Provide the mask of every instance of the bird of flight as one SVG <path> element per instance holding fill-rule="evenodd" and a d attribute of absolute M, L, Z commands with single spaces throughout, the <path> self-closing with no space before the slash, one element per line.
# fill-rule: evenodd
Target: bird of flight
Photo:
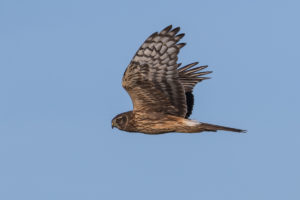
<path fill-rule="evenodd" d="M 129 132 L 138 132 L 148 134 L 159 134 L 172 132 L 189 133 L 197 133 L 205 131 L 216 131 L 220 130 L 238 132 L 245 132 L 245 130 L 216 125 L 194 121 L 189 119 L 193 109 L 194 97 L 192 93 L 195 85 L 199 82 L 210 78 L 202 76 L 211 73 L 211 71 L 201 71 L 208 66 L 201 66 L 195 67 L 199 62 L 195 62 L 179 68 L 181 64 L 177 63 L 179 51 L 186 43 L 178 43 L 185 33 L 178 34 L 180 27 L 172 29 L 172 24 L 160 32 L 156 32 L 149 36 L 138 50 L 128 66 L 123 76 L 122 85 L 130 96 L 133 103 L 133 110 L 119 114 L 112 119 L 112 128 L 116 127 L 121 130 Z"/>

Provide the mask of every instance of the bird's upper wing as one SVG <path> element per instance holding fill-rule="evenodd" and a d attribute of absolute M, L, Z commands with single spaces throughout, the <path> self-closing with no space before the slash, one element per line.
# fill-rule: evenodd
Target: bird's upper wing
<path fill-rule="evenodd" d="M 161 112 L 178 116 L 185 117 L 187 110 L 185 92 L 184 88 L 179 79 L 177 69 L 178 65 L 177 63 L 179 50 L 186 44 L 177 42 L 185 35 L 183 34 L 177 34 L 180 29 L 179 27 L 172 29 L 171 25 L 164 29 L 159 33 L 156 32 L 149 36 L 136 53 L 124 74 L 122 84 L 129 94 L 132 100 L 134 108 L 134 111 L 146 111 Z"/>

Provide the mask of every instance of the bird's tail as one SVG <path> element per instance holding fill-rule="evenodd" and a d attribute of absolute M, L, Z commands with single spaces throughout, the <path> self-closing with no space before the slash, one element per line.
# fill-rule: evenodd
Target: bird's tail
<path fill-rule="evenodd" d="M 197 128 L 201 130 L 204 129 L 204 131 L 211 131 L 215 132 L 219 130 L 227 131 L 236 132 L 244 133 L 247 131 L 245 130 L 234 128 L 222 126 L 212 124 L 204 123 L 200 123 Z"/>
<path fill-rule="evenodd" d="M 219 130 L 235 132 L 244 133 L 247 131 L 245 130 L 222 126 L 211 124 L 199 122 L 187 119 L 184 119 L 182 120 L 183 124 L 180 123 L 180 124 L 177 128 L 176 132 L 195 133 L 197 133 L 205 131 L 210 131 L 215 132 Z"/>

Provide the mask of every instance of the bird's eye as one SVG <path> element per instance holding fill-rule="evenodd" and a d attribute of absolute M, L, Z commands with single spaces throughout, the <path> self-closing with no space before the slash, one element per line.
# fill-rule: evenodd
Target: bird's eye
<path fill-rule="evenodd" d="M 121 123 L 122 119 L 123 118 L 119 118 L 115 120 L 117 121 L 116 122 L 119 124 Z"/>

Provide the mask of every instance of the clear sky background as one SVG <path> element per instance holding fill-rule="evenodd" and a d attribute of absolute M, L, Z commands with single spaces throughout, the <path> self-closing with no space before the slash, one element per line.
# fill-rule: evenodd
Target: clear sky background
<path fill-rule="evenodd" d="M 163 199 L 182 200 L 254 200 L 277 199 L 300 200 L 300 131 L 300 91 L 300 50 L 299 1 L 175 1 L 57 1 L 30 1 L 0 0 L 0 199 L 7 200 L 29 199 L 34 200 L 82 200 L 110 199 L 155 200 Z M 111 130 L 111 119 L 117 114 L 132 109 L 131 100 L 121 85 L 121 79 L 124 71 L 137 49 L 150 34 L 170 24 L 180 26 L 186 35 L 181 41 L 188 42 L 179 55 L 179 62 L 186 64 L 197 61 L 213 70 L 212 78 L 197 85 L 195 89 L 195 106 L 191 119 L 245 129 L 249 132 L 244 134 L 225 132 L 192 134 L 168 134 L 155 136 Z"/>

